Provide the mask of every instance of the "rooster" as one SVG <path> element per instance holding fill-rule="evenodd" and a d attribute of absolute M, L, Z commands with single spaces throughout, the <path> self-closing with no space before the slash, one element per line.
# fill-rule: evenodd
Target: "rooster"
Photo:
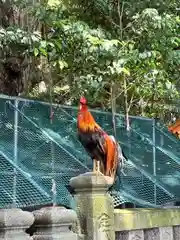
<path fill-rule="evenodd" d="M 172 125 L 168 126 L 168 131 L 175 135 L 179 138 L 180 138 L 180 119 L 178 120 L 174 123 Z"/>
<path fill-rule="evenodd" d="M 88 109 L 86 97 L 81 97 L 80 99 L 79 110 L 77 120 L 78 138 L 81 143 L 87 152 L 93 160 L 93 171 L 98 174 L 112 177 L 115 180 L 117 170 L 121 169 L 124 157 L 127 161 L 127 159 L 124 154 L 119 145 L 113 136 L 109 136 L 96 122 L 91 114 Z"/>

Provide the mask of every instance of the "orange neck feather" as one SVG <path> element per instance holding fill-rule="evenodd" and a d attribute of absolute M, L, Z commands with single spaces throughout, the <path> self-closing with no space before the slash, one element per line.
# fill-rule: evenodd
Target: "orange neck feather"
<path fill-rule="evenodd" d="M 97 128 L 100 128 L 98 124 L 95 121 L 93 117 L 89 111 L 87 105 L 84 105 L 80 104 L 78 116 L 77 120 L 78 126 L 79 129 L 84 132 L 89 131 L 94 131 L 96 127 Z"/>

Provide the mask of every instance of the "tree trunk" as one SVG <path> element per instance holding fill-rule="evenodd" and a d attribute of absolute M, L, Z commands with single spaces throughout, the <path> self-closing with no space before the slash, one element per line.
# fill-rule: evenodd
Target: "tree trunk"
<path fill-rule="evenodd" d="M 0 92 L 9 95 L 19 96 L 22 93 L 27 91 L 29 85 L 30 75 L 33 70 L 31 66 L 33 66 L 32 61 L 33 63 L 34 59 L 28 56 L 8 45 L 9 46 L 5 46 L 1 52 L 0 61 Z M 28 13 L 27 9 L 16 6 L 15 3 L 9 0 L 5 1 L 0 0 L 0 25 L 5 29 L 12 26 L 18 28 L 31 32 L 37 29 L 34 29 L 34 25 L 36 28 L 40 28 L 41 27 L 37 24 L 34 23 L 38 20 L 34 18 Z"/>

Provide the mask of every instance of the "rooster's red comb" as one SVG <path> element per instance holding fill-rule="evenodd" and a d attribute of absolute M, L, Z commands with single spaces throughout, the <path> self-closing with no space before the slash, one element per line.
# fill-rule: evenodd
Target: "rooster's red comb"
<path fill-rule="evenodd" d="M 83 104 L 87 104 L 87 100 L 83 95 L 80 99 L 80 103 Z"/>

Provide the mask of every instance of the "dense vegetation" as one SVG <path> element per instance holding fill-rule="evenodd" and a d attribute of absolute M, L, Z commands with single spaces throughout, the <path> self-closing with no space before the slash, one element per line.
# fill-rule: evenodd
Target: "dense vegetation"
<path fill-rule="evenodd" d="M 113 0 L 72 0 L 26 1 L 22 0 L 10 1 L 1 0 L 0 29 L 0 80 L 1 92 L 10 95 L 18 95 L 52 101 L 65 104 L 77 104 L 78 97 L 82 94 L 86 95 L 92 106 L 108 110 L 119 111 L 135 115 L 147 116 L 160 118 L 165 121 L 169 121 L 171 117 L 178 114 L 178 105 L 180 105 L 180 83 L 179 79 L 180 71 L 180 11 L 177 0 L 136 0 L 119 1 Z"/>

